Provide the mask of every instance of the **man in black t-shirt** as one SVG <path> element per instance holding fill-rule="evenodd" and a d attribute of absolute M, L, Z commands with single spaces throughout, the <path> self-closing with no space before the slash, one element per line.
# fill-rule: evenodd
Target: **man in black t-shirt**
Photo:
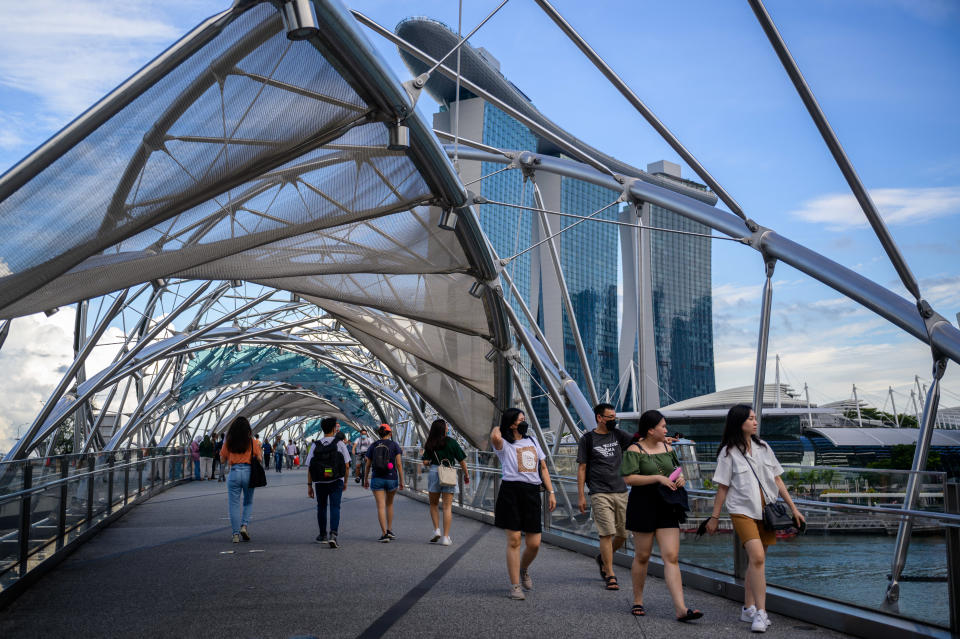
<path fill-rule="evenodd" d="M 581 513 L 585 513 L 587 508 L 585 485 L 589 487 L 594 521 L 598 531 L 600 552 L 596 559 L 607 590 L 619 590 L 613 567 L 613 555 L 626 541 L 625 524 L 628 490 L 620 472 L 622 453 L 630 444 L 631 436 L 616 427 L 616 411 L 610 403 L 600 403 L 594 409 L 597 428 L 584 434 L 579 441 L 577 457 L 578 467 L 578 505 Z"/>

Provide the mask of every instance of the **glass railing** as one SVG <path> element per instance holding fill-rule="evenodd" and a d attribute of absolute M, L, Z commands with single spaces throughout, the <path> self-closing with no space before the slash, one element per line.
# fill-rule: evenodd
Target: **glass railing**
<path fill-rule="evenodd" d="M 189 463 L 189 453 L 184 453 L 182 448 L 149 448 L 116 452 L 35 458 L 0 463 L 0 596 L 21 578 L 129 503 L 145 498 L 184 478 L 184 466 Z"/>
<path fill-rule="evenodd" d="M 901 577 L 899 601 L 894 609 L 884 605 L 899 524 L 905 517 L 902 508 L 909 471 L 888 471 L 869 469 L 785 466 L 784 479 L 809 525 L 803 535 L 792 529 L 778 534 L 777 544 L 768 553 L 766 572 L 768 584 L 865 609 L 885 612 L 948 629 L 951 623 L 948 584 L 949 567 L 946 532 L 960 530 L 960 515 L 944 513 L 944 493 L 960 490 L 956 483 L 948 484 L 944 473 L 920 472 L 921 498 L 913 513 L 913 528 L 906 564 Z M 685 464 L 691 510 L 681 529 L 681 563 L 741 578 L 746 565 L 735 566 L 735 561 L 745 560 L 738 552 L 729 515 L 722 513 L 718 534 L 696 537 L 697 528 L 712 512 L 715 493 L 709 481 L 715 464 L 690 462 Z M 575 472 L 570 475 L 559 474 L 552 477 L 557 496 L 557 509 L 544 517 L 545 530 L 596 544 L 596 533 L 589 509 L 584 515 L 577 510 L 577 486 Z M 493 455 L 469 453 L 470 484 L 462 484 L 454 503 L 491 516 L 501 476 Z M 408 490 L 424 493 L 427 485 L 425 470 L 410 458 L 405 464 Z M 960 557 L 953 557 L 955 578 L 960 580 Z M 632 542 L 628 540 L 626 554 L 632 554 Z M 476 460 L 486 461 L 493 457 L 493 463 L 475 464 Z M 554 460 L 559 469 L 566 462 Z M 797 468 L 797 476 L 786 474 Z"/>

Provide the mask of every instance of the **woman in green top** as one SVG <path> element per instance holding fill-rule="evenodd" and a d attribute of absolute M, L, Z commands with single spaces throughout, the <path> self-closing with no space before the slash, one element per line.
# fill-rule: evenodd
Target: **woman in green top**
<path fill-rule="evenodd" d="M 458 462 L 462 468 L 465 485 L 470 481 L 465 460 L 465 454 L 456 439 L 447 435 L 447 423 L 442 419 L 437 419 L 432 424 L 424 449 L 422 458 L 424 466 L 428 467 L 428 488 L 430 513 L 434 529 L 430 542 L 447 546 L 451 544 L 450 530 L 452 521 L 452 502 L 457 486 L 440 486 L 438 466 L 447 463 L 452 466 Z M 439 524 L 438 505 L 442 498 L 443 512 L 443 529 L 442 534 Z"/>
<path fill-rule="evenodd" d="M 634 603 L 631 611 L 634 616 L 644 616 L 643 588 L 655 536 L 664 566 L 664 578 L 675 607 L 676 616 L 679 621 L 689 621 L 703 617 L 700 611 L 687 608 L 684 600 L 678 559 L 679 543 L 679 519 L 674 508 L 661 497 L 660 485 L 673 492 L 685 484 L 682 475 L 673 482 L 668 477 L 679 465 L 676 453 L 668 443 L 666 422 L 661 413 L 650 409 L 640 416 L 638 430 L 639 440 L 629 446 L 623 454 L 621 470 L 625 483 L 631 487 L 626 515 L 626 528 L 633 532 L 635 553 L 631 569 Z"/>

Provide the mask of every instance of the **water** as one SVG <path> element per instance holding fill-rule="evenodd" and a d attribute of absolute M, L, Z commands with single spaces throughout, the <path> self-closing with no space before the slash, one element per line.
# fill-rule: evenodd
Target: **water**
<path fill-rule="evenodd" d="M 885 593 L 896 537 L 875 535 L 807 535 L 785 540 L 781 539 L 768 551 L 766 572 L 768 584 L 785 587 L 839 600 L 859 606 L 879 609 Z M 948 591 L 946 581 L 934 582 L 900 582 L 900 615 L 949 627 Z M 682 562 L 731 573 L 733 569 L 732 533 L 697 539 L 693 534 L 683 534 L 680 556 Z M 946 544 L 943 536 L 915 536 L 911 541 L 903 575 L 946 578 L 947 573 Z"/>

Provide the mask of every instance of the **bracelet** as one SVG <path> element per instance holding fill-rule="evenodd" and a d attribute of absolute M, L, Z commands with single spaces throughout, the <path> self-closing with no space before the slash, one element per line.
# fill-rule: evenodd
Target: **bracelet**
<path fill-rule="evenodd" d="M 555 491 L 553 490 L 548 491 L 549 494 L 555 494 Z"/>

